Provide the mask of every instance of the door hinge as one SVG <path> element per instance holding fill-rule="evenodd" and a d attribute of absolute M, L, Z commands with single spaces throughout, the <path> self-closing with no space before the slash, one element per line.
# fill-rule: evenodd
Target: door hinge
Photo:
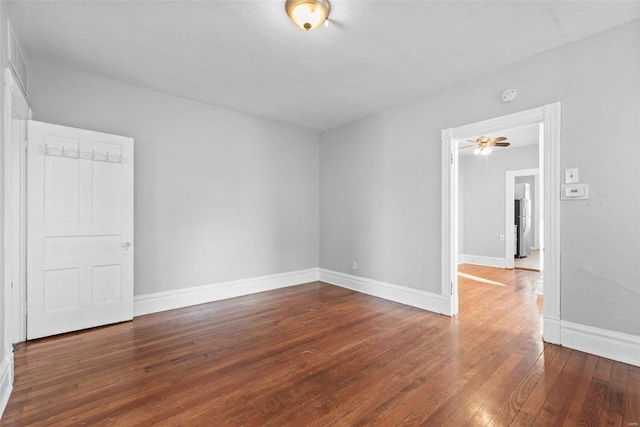
<path fill-rule="evenodd" d="M 451 150 L 450 155 L 450 162 L 453 166 L 454 162 L 454 154 Z"/>
<path fill-rule="evenodd" d="M 453 295 L 453 284 L 451 281 L 450 288 L 450 295 Z"/>

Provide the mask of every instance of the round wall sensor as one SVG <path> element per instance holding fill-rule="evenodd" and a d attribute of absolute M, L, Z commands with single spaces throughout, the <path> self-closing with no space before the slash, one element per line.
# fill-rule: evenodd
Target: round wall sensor
<path fill-rule="evenodd" d="M 505 102 L 510 102 L 516 99 L 517 95 L 517 91 L 515 89 L 511 88 L 506 90 L 505 90 L 502 95 L 502 100 Z"/>

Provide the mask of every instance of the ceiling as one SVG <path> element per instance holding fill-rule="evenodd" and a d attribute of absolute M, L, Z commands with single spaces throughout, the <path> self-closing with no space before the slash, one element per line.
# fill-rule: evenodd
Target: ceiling
<path fill-rule="evenodd" d="M 162 92 L 180 96 L 318 132 L 332 128 L 391 106 L 407 102 L 461 81 L 494 71 L 512 63 L 640 17 L 640 1 L 565 1 L 557 2 L 535 1 L 416 1 L 331 0 L 330 26 L 306 32 L 293 25 L 284 11 L 284 0 L 184 1 L 47 1 L 8 1 L 9 18 L 28 57 Z"/>

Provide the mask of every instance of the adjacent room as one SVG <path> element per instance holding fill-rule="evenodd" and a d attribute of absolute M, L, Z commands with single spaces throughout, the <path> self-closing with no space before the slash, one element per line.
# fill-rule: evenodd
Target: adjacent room
<path fill-rule="evenodd" d="M 392 425 L 639 425 L 640 413 L 640 1 L 402 1 L 300 0 L 142 1 L 0 0 L 0 65 L 3 80 L 0 116 L 3 244 L 0 253 L 0 425 L 254 425 L 258 426 Z"/>

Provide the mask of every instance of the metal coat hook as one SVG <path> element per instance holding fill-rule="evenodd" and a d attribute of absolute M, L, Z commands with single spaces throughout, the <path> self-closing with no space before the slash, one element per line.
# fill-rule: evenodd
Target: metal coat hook
<path fill-rule="evenodd" d="M 128 159 L 124 156 L 122 152 L 118 155 L 113 155 L 109 152 L 100 152 L 96 153 L 95 149 L 84 152 L 79 150 L 71 150 L 67 151 L 65 146 L 57 147 L 53 150 L 48 147 L 48 143 L 38 147 L 38 152 L 43 155 L 47 156 L 62 157 L 69 159 L 81 159 L 102 162 L 122 164 L 127 163 Z"/>

